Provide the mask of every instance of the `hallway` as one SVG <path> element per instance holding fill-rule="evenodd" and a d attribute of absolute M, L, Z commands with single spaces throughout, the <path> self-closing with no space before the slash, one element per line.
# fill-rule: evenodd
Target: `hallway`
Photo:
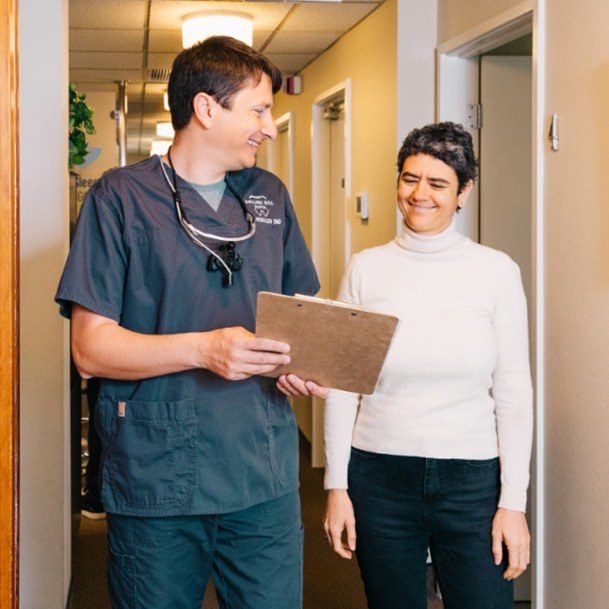
<path fill-rule="evenodd" d="M 310 468 L 310 445 L 301 437 L 300 454 L 301 466 L 300 470 L 302 517 L 305 528 L 304 561 L 304 580 L 303 609 L 366 609 L 363 587 L 355 561 L 345 561 L 332 553 L 323 534 L 321 523 L 323 516 L 325 497 L 323 489 L 323 469 Z M 81 517 L 75 553 L 71 598 L 68 609 L 110 609 L 106 581 L 107 544 L 105 520 L 94 521 Z M 429 575 L 427 609 L 443 609 L 443 604 L 433 590 L 431 569 Z M 219 609 L 213 593 L 207 595 L 202 609 Z M 515 603 L 514 609 L 530 609 L 530 603 Z"/>
<path fill-rule="evenodd" d="M 333 554 L 328 545 L 321 526 L 325 500 L 323 488 L 323 470 L 310 468 L 309 446 L 307 440 L 300 440 L 302 517 L 305 528 L 304 561 L 304 595 L 303 609 L 366 609 L 363 587 L 355 561 L 346 561 Z M 110 609 L 106 582 L 107 549 L 105 520 L 95 521 L 81 518 L 75 553 L 71 600 L 68 609 Z M 430 585 L 428 609 L 442 609 L 442 603 L 435 595 Z M 202 609 L 217 609 L 217 603 L 213 594 L 208 594 Z M 517 609 L 527 609 L 520 605 Z"/>

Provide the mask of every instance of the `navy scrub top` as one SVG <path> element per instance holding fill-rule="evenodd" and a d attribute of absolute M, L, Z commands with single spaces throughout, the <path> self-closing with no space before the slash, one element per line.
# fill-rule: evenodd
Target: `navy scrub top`
<path fill-rule="evenodd" d="M 55 297 L 64 316 L 69 318 L 73 302 L 115 321 L 127 329 L 146 334 L 181 333 L 241 325 L 254 332 L 256 296 L 262 290 L 288 294 L 315 294 L 320 286 L 286 188 L 277 177 L 256 167 L 229 174 L 229 180 L 257 222 L 255 236 L 236 245 L 236 251 L 243 259 L 243 268 L 234 274 L 232 287 L 222 288 L 222 273 L 206 271 L 207 254 L 190 240 L 179 224 L 170 188 L 157 157 L 151 157 L 134 165 L 114 170 L 97 181 L 86 197 L 66 265 Z M 291 407 L 272 379 L 257 376 L 241 381 L 228 381 L 206 370 L 198 369 L 135 381 L 103 379 L 97 408 L 98 428 L 104 449 L 102 472 L 102 498 L 106 512 L 137 516 L 163 516 L 233 512 L 287 494 L 298 488 L 297 428 Z M 188 183 L 178 177 L 183 207 L 191 224 L 205 232 L 234 237 L 247 233 L 248 227 L 242 208 L 228 188 L 216 213 Z M 205 241 L 216 250 L 221 242 Z"/>

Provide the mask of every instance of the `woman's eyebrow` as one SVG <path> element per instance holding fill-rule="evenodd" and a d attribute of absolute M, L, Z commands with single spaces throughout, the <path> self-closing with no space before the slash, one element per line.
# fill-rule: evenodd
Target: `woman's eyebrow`
<path fill-rule="evenodd" d="M 437 177 L 430 177 L 428 181 L 431 182 L 437 183 L 441 183 L 446 185 L 450 185 L 451 182 L 448 180 L 443 178 Z"/>
<path fill-rule="evenodd" d="M 436 184 L 440 184 L 449 186 L 451 183 L 450 181 L 440 177 L 428 177 L 428 182 Z M 417 174 L 408 171 L 404 171 L 401 177 L 403 178 L 408 177 L 413 178 L 418 180 L 421 179 L 421 176 Z"/>

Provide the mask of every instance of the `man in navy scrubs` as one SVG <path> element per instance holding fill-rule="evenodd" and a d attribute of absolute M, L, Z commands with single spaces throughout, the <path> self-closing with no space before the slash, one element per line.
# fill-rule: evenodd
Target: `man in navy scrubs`
<path fill-rule="evenodd" d="M 213 37 L 182 52 L 174 61 L 168 92 L 175 138 L 167 157 L 155 157 L 109 172 L 93 186 L 83 206 L 76 233 L 56 297 L 63 315 L 72 319 L 72 355 L 82 377 L 102 377 L 97 412 L 98 429 L 103 443 L 102 499 L 107 515 L 110 554 L 109 577 L 112 607 L 123 609 L 199 609 L 209 576 L 213 576 L 221 607 L 228 609 L 298 609 L 301 605 L 302 531 L 298 493 L 297 427 L 285 394 L 294 393 L 294 381 L 260 376 L 289 361 L 289 345 L 254 335 L 256 295 L 262 290 L 288 294 L 318 292 L 318 279 L 284 185 L 274 175 L 255 167 L 257 149 L 278 134 L 271 113 L 273 95 L 281 85 L 281 74 L 264 56 L 230 37 Z M 301 394 L 323 395 L 323 388 L 294 379 Z"/>

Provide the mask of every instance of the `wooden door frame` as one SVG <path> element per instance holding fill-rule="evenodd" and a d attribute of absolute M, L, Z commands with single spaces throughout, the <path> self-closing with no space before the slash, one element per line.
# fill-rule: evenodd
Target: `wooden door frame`
<path fill-rule="evenodd" d="M 19 361 L 18 340 L 19 262 L 18 125 L 17 0 L 0 0 L 0 609 L 18 609 L 18 483 Z"/>

